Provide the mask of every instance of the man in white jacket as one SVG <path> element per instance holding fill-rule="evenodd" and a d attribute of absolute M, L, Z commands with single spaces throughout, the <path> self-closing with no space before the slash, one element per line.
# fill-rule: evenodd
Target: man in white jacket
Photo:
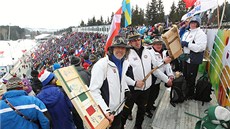
<path fill-rule="evenodd" d="M 111 125 L 110 129 L 120 129 L 121 127 L 121 113 L 120 113 L 123 107 L 123 106 L 117 109 L 117 108 L 122 103 L 125 98 L 125 93 L 129 92 L 129 90 L 128 86 L 126 82 L 126 72 L 128 68 L 129 64 L 126 58 L 127 55 L 130 47 L 127 45 L 127 41 L 122 37 L 120 36 L 116 36 L 113 41 L 111 46 L 108 49 L 108 54 L 103 58 L 102 58 L 95 63 L 92 69 L 91 74 L 91 79 L 89 88 L 95 100 L 99 105 L 103 111 L 109 121 L 110 121 Z M 115 111 L 115 114 L 112 114 L 113 111 Z"/>
<path fill-rule="evenodd" d="M 133 90 L 132 88 L 131 91 L 132 97 L 126 101 L 125 106 L 123 109 L 122 116 L 122 126 L 123 128 L 125 124 L 128 116 L 131 112 L 133 103 L 136 103 L 138 107 L 135 126 L 135 129 L 142 129 L 142 125 L 143 121 L 149 94 L 149 87 L 151 86 L 152 82 L 152 76 L 148 77 L 149 78 L 145 81 L 143 86 L 139 86 L 140 80 L 143 80 L 148 73 L 154 68 L 164 63 L 169 63 L 172 59 L 168 57 L 163 61 L 165 62 L 157 62 L 157 61 L 152 51 L 151 51 L 145 47 L 142 46 L 141 42 L 140 35 L 134 32 L 128 37 L 129 41 L 129 42 L 132 47 L 130 50 L 129 57 L 128 55 L 128 60 L 130 64 L 129 71 L 127 72 L 129 77 L 127 81 L 129 85 L 133 86 Z M 159 78 L 170 86 L 172 85 L 172 81 L 162 72 L 158 69 L 153 73 L 155 76 Z"/>
<path fill-rule="evenodd" d="M 155 84 L 153 80 L 153 82 L 150 88 L 150 92 L 148 101 L 146 109 L 146 113 L 147 117 L 151 118 L 153 115 L 151 111 L 156 109 L 156 107 L 152 105 L 155 104 L 155 100 L 156 100 L 158 96 L 160 91 L 160 87 L 161 81 L 159 78 L 155 78 Z M 168 55 L 167 50 L 164 50 L 163 47 L 163 41 L 159 38 L 161 37 L 156 37 L 148 44 L 151 44 L 151 47 L 149 49 L 153 51 L 157 61 L 162 62 Z M 174 79 L 174 75 L 170 64 L 168 63 L 158 69 L 161 70 L 163 72 L 172 80 Z M 152 79 L 154 80 L 154 76 Z"/>
<path fill-rule="evenodd" d="M 183 63 L 183 75 L 184 75 L 187 82 L 187 84 L 189 88 L 189 92 L 187 97 L 190 99 L 193 99 L 194 95 L 195 87 L 195 83 L 198 70 L 199 64 L 201 64 L 203 59 L 203 55 L 207 45 L 207 36 L 200 28 L 201 22 L 201 18 L 198 16 L 193 16 L 191 19 L 189 24 L 190 28 L 184 35 L 182 38 L 181 44 L 183 48 L 185 54 L 187 54 L 189 58 Z"/>

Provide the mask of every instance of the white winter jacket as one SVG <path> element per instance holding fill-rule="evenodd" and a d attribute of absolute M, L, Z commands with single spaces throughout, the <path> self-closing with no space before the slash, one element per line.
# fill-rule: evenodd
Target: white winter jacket
<path fill-rule="evenodd" d="M 113 62 L 109 60 L 108 56 L 105 57 L 97 61 L 92 69 L 91 74 L 91 79 L 89 88 L 95 100 L 99 105 L 102 109 L 104 113 L 106 113 L 114 111 L 116 107 L 120 104 L 125 97 L 124 93 L 129 90 L 128 86 L 126 82 L 126 72 L 128 68 L 129 64 L 127 60 L 124 60 L 123 64 L 122 75 L 121 81 L 120 82 L 119 73 L 117 67 Z M 108 100 L 105 100 L 101 90 L 103 84 L 105 80 L 108 81 L 105 83 L 109 85 L 105 85 L 107 86 L 108 90 L 104 91 L 110 96 L 107 96 Z M 115 115 L 116 115 L 121 112 L 122 108 L 123 109 L 122 105 L 119 109 Z M 109 103 L 107 106 L 106 101 L 110 102 Z"/>
<path fill-rule="evenodd" d="M 165 73 L 166 73 L 168 77 L 170 76 L 174 76 L 172 69 L 170 64 L 168 64 L 170 63 L 166 64 L 158 69 L 160 70 Z M 153 50 L 157 61 L 163 62 L 164 61 L 162 60 L 167 57 L 166 52 L 167 54 L 167 50 L 163 50 L 162 55 L 161 57 L 161 55 L 158 51 L 157 53 L 154 49 L 151 50 Z M 161 79 L 157 78 L 156 82 L 155 83 L 155 84 L 159 84 L 161 81 Z M 163 55 L 163 58 L 162 57 Z"/>
<path fill-rule="evenodd" d="M 189 47 L 184 47 L 184 53 L 185 53 L 189 54 L 191 50 L 192 51 L 194 52 L 198 53 L 196 52 L 201 52 L 205 50 L 207 45 L 207 36 L 200 27 L 199 27 L 195 29 L 191 29 L 185 32 L 184 36 L 182 37 L 182 41 L 185 41 L 189 43 L 188 46 Z M 188 59 L 187 62 L 190 63 L 190 59 Z"/>
<path fill-rule="evenodd" d="M 135 81 L 139 80 L 143 80 L 144 78 L 152 69 L 151 65 L 153 65 L 153 68 L 161 65 L 164 62 L 159 62 L 157 61 L 155 56 L 152 50 L 150 50 L 145 47 L 143 50 L 141 59 L 140 57 L 139 57 L 135 50 L 131 49 L 128 58 L 128 60 L 133 69 L 133 72 L 134 80 L 133 80 L 130 78 L 127 79 L 128 85 L 132 85 L 133 86 L 135 85 Z M 168 78 L 163 72 L 158 69 L 153 73 L 158 79 L 159 77 L 162 81 L 167 83 L 169 79 Z M 152 82 L 152 78 L 151 76 L 146 80 L 145 85 L 143 88 L 139 88 L 135 87 L 135 90 L 146 90 L 151 86 Z"/>

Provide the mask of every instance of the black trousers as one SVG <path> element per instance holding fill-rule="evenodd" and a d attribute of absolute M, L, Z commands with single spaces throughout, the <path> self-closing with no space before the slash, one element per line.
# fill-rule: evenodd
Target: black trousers
<path fill-rule="evenodd" d="M 147 104 L 146 111 L 150 111 L 152 106 L 153 106 L 154 103 L 155 105 L 155 100 L 156 100 L 159 94 L 160 88 L 160 83 L 158 84 L 152 84 L 150 88 L 150 91 L 148 100 Z"/>
<path fill-rule="evenodd" d="M 143 122 L 144 118 L 144 115 L 145 113 L 148 100 L 150 89 L 143 91 L 137 90 L 131 91 L 132 97 L 126 101 L 125 105 L 122 112 L 122 116 L 121 120 L 122 126 L 124 126 L 128 117 L 128 116 L 132 110 L 133 104 L 136 103 L 138 108 L 137 110 L 136 121 L 135 126 L 141 126 Z"/>
<path fill-rule="evenodd" d="M 78 129 L 84 129 L 83 122 L 80 116 L 75 109 L 72 111 L 73 119 L 73 121 L 75 125 L 77 128 Z"/>
<path fill-rule="evenodd" d="M 178 60 L 180 59 L 176 59 L 171 62 L 174 66 L 173 72 L 174 71 L 182 71 L 183 69 L 183 65 L 182 61 Z"/>
<path fill-rule="evenodd" d="M 189 88 L 189 95 L 187 96 L 193 96 L 194 94 L 195 88 L 195 84 L 198 71 L 199 65 L 200 64 L 192 64 L 185 62 L 184 61 L 184 65 L 183 74 L 186 80 L 187 84 L 187 85 Z"/>
<path fill-rule="evenodd" d="M 110 125 L 109 129 L 120 129 L 121 127 L 121 113 L 120 113 L 114 117 L 114 122 L 113 120 L 111 127 Z"/>

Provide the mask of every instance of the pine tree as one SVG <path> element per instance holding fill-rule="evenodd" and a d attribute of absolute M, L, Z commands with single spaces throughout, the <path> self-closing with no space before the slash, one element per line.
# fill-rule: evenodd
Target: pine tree
<path fill-rule="evenodd" d="M 96 25 L 96 20 L 95 15 L 92 19 L 92 24 L 95 25 Z"/>
<path fill-rule="evenodd" d="M 144 15 L 144 9 L 141 9 L 140 7 L 139 16 L 139 25 L 143 25 L 145 23 L 144 20 L 145 20 L 144 17 L 145 13 Z"/>
<path fill-rule="evenodd" d="M 81 27 L 85 26 L 85 24 L 83 20 L 82 19 L 80 25 Z"/>
<path fill-rule="evenodd" d="M 88 26 L 92 26 L 93 24 L 92 20 L 90 19 L 88 19 L 87 27 Z"/>
<path fill-rule="evenodd" d="M 151 13 L 150 4 L 148 2 L 147 4 L 145 16 L 145 24 L 147 25 L 151 25 L 151 20 L 150 22 L 151 17 Z"/>
<path fill-rule="evenodd" d="M 171 10 L 169 14 L 169 18 L 170 22 L 174 22 L 173 23 L 178 20 L 177 16 L 176 12 L 177 14 L 176 5 L 175 7 L 175 2 L 173 2 L 171 8 Z"/>
<path fill-rule="evenodd" d="M 110 21 L 109 17 L 107 17 L 107 22 L 105 23 L 110 24 L 111 23 L 111 19 Z"/>
<path fill-rule="evenodd" d="M 152 2 L 150 4 L 150 12 L 151 12 L 150 16 L 151 14 L 150 25 L 153 25 L 157 23 L 156 20 L 158 17 L 157 16 L 157 12 L 156 5 L 157 1 L 156 0 L 152 0 Z"/>
<path fill-rule="evenodd" d="M 185 13 L 186 15 L 187 10 L 184 2 L 182 1 L 184 0 L 179 0 L 178 5 L 177 11 L 178 17 L 179 18 L 178 21 L 180 21 L 180 20 Z"/>
<path fill-rule="evenodd" d="M 101 25 L 104 25 L 104 21 L 102 15 L 100 18 Z"/>
<path fill-rule="evenodd" d="M 226 22 L 230 22 L 230 4 L 227 0 L 226 5 L 225 12 L 226 20 L 225 18 Z"/>
<path fill-rule="evenodd" d="M 134 10 L 132 7 L 132 26 L 134 26 L 138 25 L 138 20 L 139 10 L 138 12 L 139 8 L 136 4 L 136 6 Z"/>
<path fill-rule="evenodd" d="M 157 9 L 156 7 L 157 11 L 157 16 L 156 23 L 163 23 L 164 21 L 164 14 L 165 16 L 164 12 L 164 8 L 162 0 L 158 0 L 157 5 Z"/>

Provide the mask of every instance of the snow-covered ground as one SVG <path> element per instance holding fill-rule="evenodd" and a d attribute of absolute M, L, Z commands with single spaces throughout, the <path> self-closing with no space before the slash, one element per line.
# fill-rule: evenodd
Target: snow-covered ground
<path fill-rule="evenodd" d="M 36 45 L 36 41 L 35 40 L 31 40 L 25 39 L 26 40 L 9 41 L 0 41 L 0 52 L 3 51 L 5 52 L 2 54 L 0 54 L 0 66 L 6 66 L 10 65 L 15 64 L 24 53 L 25 49 L 27 53 L 29 51 Z M 11 59 L 14 58 L 14 60 Z"/>

